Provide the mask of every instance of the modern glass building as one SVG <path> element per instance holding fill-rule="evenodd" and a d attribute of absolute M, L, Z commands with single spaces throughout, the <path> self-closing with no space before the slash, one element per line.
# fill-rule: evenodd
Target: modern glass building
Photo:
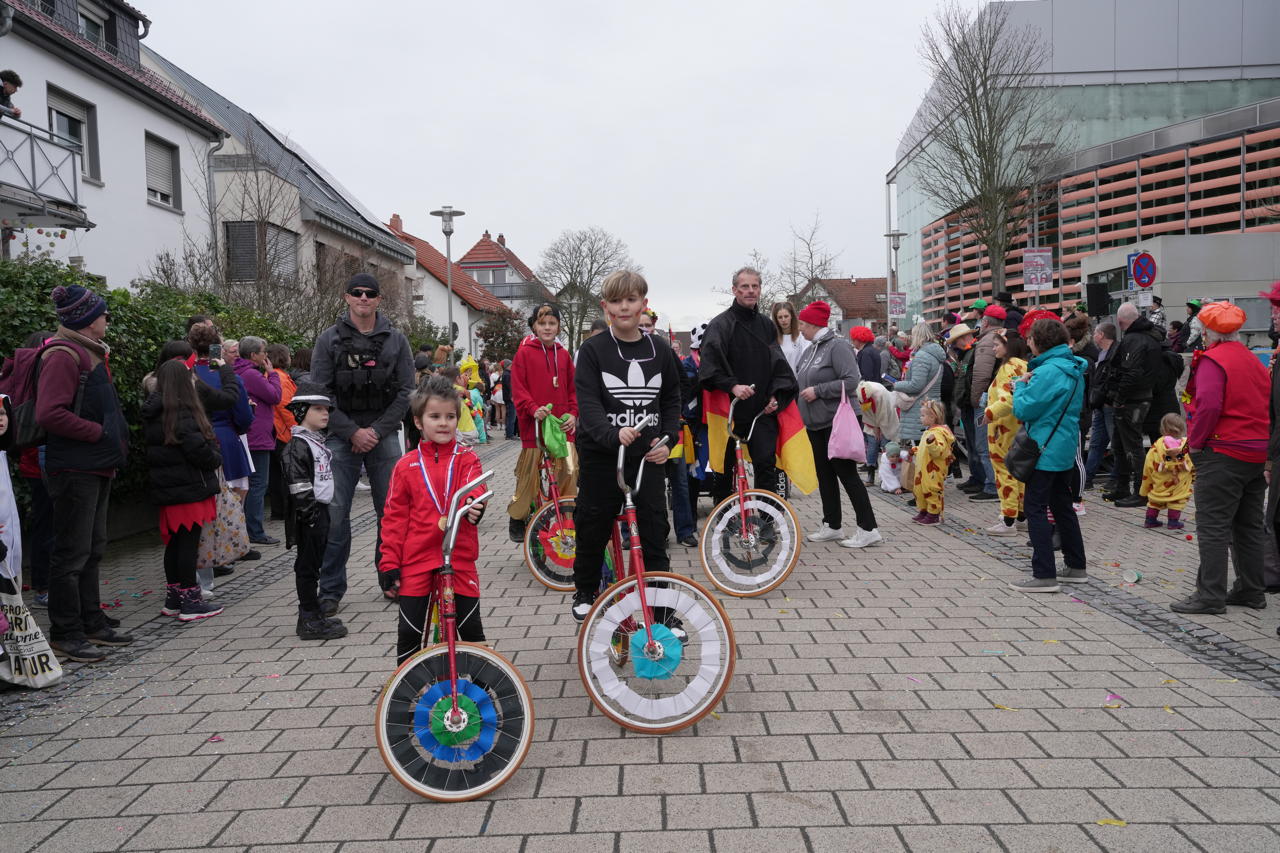
<path fill-rule="evenodd" d="M 999 4 L 1008 8 L 1010 32 L 1036 28 L 1053 50 L 1042 89 L 1069 118 L 1067 132 L 1075 152 L 1055 162 L 1045 184 L 1057 187 L 1057 198 L 1040 212 L 1040 246 L 1054 249 L 1055 289 L 1041 295 L 1047 305 L 1080 299 L 1080 260 L 1085 256 L 1159 234 L 1187 234 L 1280 229 L 1280 3 L 1273 0 L 1016 0 Z M 919 150 L 903 146 L 888 177 L 887 224 L 907 233 L 899 252 L 900 287 L 908 293 L 908 313 L 931 316 L 991 292 L 990 259 L 964 230 L 917 187 L 911 166 Z M 1005 258 L 1008 288 L 1021 290 L 1021 253 L 1025 238 Z"/>

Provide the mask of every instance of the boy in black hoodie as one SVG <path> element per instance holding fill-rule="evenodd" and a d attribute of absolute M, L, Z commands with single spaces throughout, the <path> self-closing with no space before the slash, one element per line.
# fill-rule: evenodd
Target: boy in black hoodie
<path fill-rule="evenodd" d="M 602 285 L 602 307 L 610 322 L 610 329 L 585 341 L 579 351 L 575 382 L 578 405 L 577 445 L 579 456 L 579 475 L 575 517 L 577 547 L 574 565 L 576 590 L 571 613 L 581 623 L 589 612 L 598 591 L 605 548 L 623 499 L 616 480 L 616 459 L 619 446 L 627 447 L 624 476 L 632 484 L 642 457 L 653 467 L 633 497 L 646 569 L 665 572 L 669 567 L 666 545 L 669 529 L 662 465 L 677 442 L 680 426 L 680 368 L 669 344 L 654 335 L 643 335 L 638 320 L 647 306 L 647 281 L 637 272 L 621 271 L 611 274 Z M 663 436 L 669 440 L 662 447 L 653 447 Z"/>

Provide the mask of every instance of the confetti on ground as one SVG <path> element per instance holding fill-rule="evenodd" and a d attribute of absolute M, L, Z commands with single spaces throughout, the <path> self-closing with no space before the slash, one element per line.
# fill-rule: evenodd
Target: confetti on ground
<path fill-rule="evenodd" d="M 784 595 L 784 601 L 788 602 L 792 601 L 790 597 L 785 597 Z"/>
<path fill-rule="evenodd" d="M 1180 683 L 1174 679 L 1166 679 L 1161 682 L 1163 684 L 1175 684 Z"/>
<path fill-rule="evenodd" d="M 1168 705 L 1163 706 L 1163 708 L 1166 712 L 1172 715 L 1177 713 Z"/>
<path fill-rule="evenodd" d="M 847 618 L 847 615 L 841 612 L 837 612 L 834 616 L 841 618 Z"/>
<path fill-rule="evenodd" d="M 993 707 L 1000 710 L 1009 711 L 1017 711 L 1018 709 L 1006 706 L 1002 704 L 993 703 Z"/>
<path fill-rule="evenodd" d="M 714 710 L 710 712 L 710 715 L 714 718 L 718 720 L 722 718 L 721 717 L 719 713 Z"/>
<path fill-rule="evenodd" d="M 786 609 L 780 609 L 778 612 L 781 614 L 788 614 L 790 611 Z"/>
<path fill-rule="evenodd" d="M 1114 826 L 1123 827 L 1127 826 L 1127 822 L 1123 820 L 1109 818 L 1105 819 L 1096 820 L 1096 824 L 1102 826 Z"/>
<path fill-rule="evenodd" d="M 924 683 L 919 679 L 911 676 L 907 676 L 907 679 L 915 683 Z"/>
<path fill-rule="evenodd" d="M 1215 679 L 1221 683 L 1238 683 L 1240 679 L 1236 678 L 1232 678 L 1228 679 Z"/>
<path fill-rule="evenodd" d="M 1046 639 L 1042 642 L 1045 644 L 1058 644 L 1060 641 L 1056 639 Z"/>
<path fill-rule="evenodd" d="M 1173 570 L 1177 573 L 1185 573 L 1187 570 L 1184 568 L 1177 568 Z"/>
<path fill-rule="evenodd" d="M 1192 541 L 1193 540 L 1193 536 L 1191 534 L 1187 534 L 1184 538 L 1188 541 Z"/>
<path fill-rule="evenodd" d="M 279 674 L 271 674 L 266 677 L 270 678 L 279 678 L 282 676 Z"/>
<path fill-rule="evenodd" d="M 1117 694 L 1112 693 L 1108 693 L 1106 697 L 1106 701 L 1110 702 L 1114 701 L 1118 701 L 1122 702 L 1127 701 L 1121 696 Z"/>
<path fill-rule="evenodd" d="M 1002 655 L 1006 653 L 1005 651 L 1001 650 L 983 650 L 981 653 L 991 655 Z"/>
<path fill-rule="evenodd" d="M 1119 709 L 1123 707 L 1120 703 L 1109 703 L 1103 705 L 1102 708 L 1113 709 Z"/>

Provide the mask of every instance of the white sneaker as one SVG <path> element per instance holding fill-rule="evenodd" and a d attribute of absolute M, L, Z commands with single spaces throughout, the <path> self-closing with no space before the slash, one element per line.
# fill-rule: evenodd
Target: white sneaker
<path fill-rule="evenodd" d="M 1014 535 L 1016 531 L 1014 526 L 1006 525 L 1002 519 L 984 530 L 990 535 L 997 536 L 1010 536 Z"/>
<path fill-rule="evenodd" d="M 1015 522 L 1015 529 L 1019 532 L 1028 532 L 1029 529 L 1027 521 L 1025 520 L 1019 520 Z"/>
<path fill-rule="evenodd" d="M 859 528 L 852 537 L 839 541 L 840 546 L 847 548 L 862 548 L 870 546 L 883 541 L 883 537 L 878 531 L 878 529 L 869 530 L 863 530 Z"/>
<path fill-rule="evenodd" d="M 845 538 L 842 528 L 833 528 L 824 523 L 816 530 L 807 536 L 808 541 L 813 542 L 824 542 L 838 540 Z"/>
<path fill-rule="evenodd" d="M 1073 503 L 1073 510 L 1077 516 L 1084 516 L 1087 512 L 1084 504 L 1082 503 Z"/>

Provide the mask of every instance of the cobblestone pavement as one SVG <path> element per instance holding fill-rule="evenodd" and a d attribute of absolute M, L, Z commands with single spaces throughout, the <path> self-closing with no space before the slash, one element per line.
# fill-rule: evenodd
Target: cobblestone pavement
<path fill-rule="evenodd" d="M 1027 596 L 1006 587 L 1029 564 L 1023 538 L 996 539 L 980 532 L 996 513 L 949 490 L 947 520 L 936 529 L 912 526 L 902 498 L 875 493 L 884 544 L 861 552 L 810 544 L 789 583 L 763 599 L 725 601 L 740 644 L 737 672 L 718 714 L 683 733 L 657 738 L 626 733 L 594 711 L 579 681 L 567 600 L 534 583 L 507 538 L 499 499 L 482 527 L 485 622 L 490 639 L 519 667 L 535 693 L 537 739 L 517 776 L 487 800 L 448 806 L 419 801 L 388 776 L 373 742 L 373 702 L 392 668 L 393 616 L 378 595 L 370 564 L 374 528 L 366 494 L 358 506 L 351 589 L 341 614 L 352 630 L 345 640 L 320 644 L 297 641 L 290 555 L 273 548 L 219 587 L 226 614 L 191 626 L 158 617 L 159 547 L 151 536 L 112 547 L 104 588 L 139 641 L 102 664 L 71 668 L 62 686 L 42 693 L 0 693 L 0 849 L 54 851 L 189 849 L 347 851 L 738 851 L 765 850 L 1262 851 L 1280 848 L 1280 716 L 1277 608 L 1187 619 L 1167 613 L 1167 602 L 1186 593 L 1196 569 L 1195 543 L 1181 535 L 1141 529 L 1141 510 L 1119 510 L 1090 498 L 1084 523 L 1092 581 L 1058 596 Z M 483 449 L 501 496 L 511 487 L 514 442 Z M 695 551 L 673 546 L 673 568 L 702 578 Z M 796 501 L 807 528 L 819 517 L 816 494 Z M 1143 581 L 1128 587 L 1119 576 L 1123 568 L 1141 568 Z"/>

